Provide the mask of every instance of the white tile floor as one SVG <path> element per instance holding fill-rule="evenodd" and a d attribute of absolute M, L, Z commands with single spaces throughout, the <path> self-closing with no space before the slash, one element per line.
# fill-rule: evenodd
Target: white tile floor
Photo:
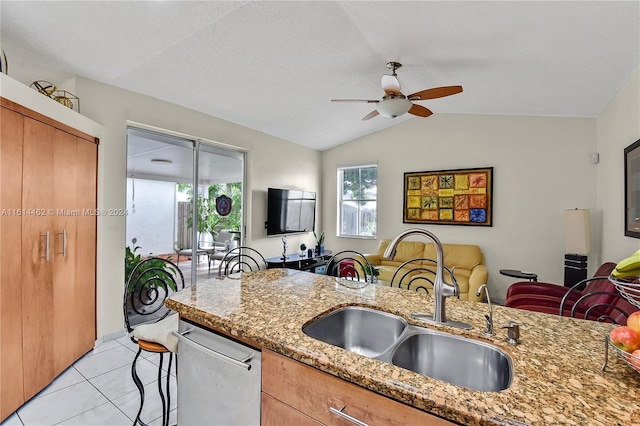
<path fill-rule="evenodd" d="M 103 343 L 87 354 L 62 373 L 55 381 L 21 407 L 3 422 L 1 426 L 10 425 L 41 426 L 50 425 L 132 425 L 139 407 L 140 396 L 131 376 L 131 364 L 138 347 L 127 337 Z M 143 352 L 137 363 L 137 371 L 145 387 L 145 403 L 141 417 L 144 422 L 154 426 L 162 424 L 162 408 L 157 386 L 159 355 Z M 171 394 L 171 411 L 170 424 L 176 424 L 177 396 L 174 361 L 170 378 Z M 166 366 L 168 358 L 165 354 L 163 383 L 166 379 Z"/>
<path fill-rule="evenodd" d="M 105 426 L 132 425 L 139 408 L 140 398 L 139 392 L 131 376 L 131 364 L 138 348 L 127 336 L 105 342 L 92 350 L 57 377 L 55 381 L 31 399 L 5 420 L 0 426 L 18 425 L 31 426 L 68 425 L 96 425 Z M 137 371 L 145 387 L 145 402 L 141 416 L 142 421 L 151 426 L 162 425 L 162 406 L 157 387 L 159 355 L 143 352 L 137 363 Z M 217 276 L 219 262 L 214 262 L 209 270 L 206 257 L 202 257 L 198 263 L 198 281 Z M 170 381 L 171 407 L 170 425 L 174 425 L 178 422 L 176 418 L 177 394 L 174 359 Z M 185 277 L 185 286 L 189 286 L 191 281 L 190 269 L 192 261 L 183 258 L 179 265 Z M 169 356 L 165 355 L 163 367 L 165 371 L 163 382 L 166 385 L 166 368 Z"/>

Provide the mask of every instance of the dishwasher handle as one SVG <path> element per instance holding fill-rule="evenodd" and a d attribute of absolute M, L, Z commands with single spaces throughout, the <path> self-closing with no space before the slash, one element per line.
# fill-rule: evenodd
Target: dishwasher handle
<path fill-rule="evenodd" d="M 252 369 L 252 365 L 247 363 L 255 356 L 253 353 L 247 355 L 244 359 L 240 360 L 233 358 L 229 356 L 213 350 L 202 345 L 184 336 L 192 331 L 192 329 L 188 329 L 182 332 L 172 331 L 172 333 L 178 340 L 191 346 L 198 350 L 202 351 L 213 357 L 224 361 L 247 370 L 248 371 Z"/>

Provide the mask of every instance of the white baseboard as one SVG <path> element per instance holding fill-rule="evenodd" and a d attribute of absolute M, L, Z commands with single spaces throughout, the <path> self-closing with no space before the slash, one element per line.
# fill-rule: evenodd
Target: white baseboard
<path fill-rule="evenodd" d="M 103 343 L 111 340 L 115 340 L 126 336 L 127 334 L 124 329 L 121 331 L 115 332 L 101 336 L 95 341 L 94 347 L 96 347 Z"/>

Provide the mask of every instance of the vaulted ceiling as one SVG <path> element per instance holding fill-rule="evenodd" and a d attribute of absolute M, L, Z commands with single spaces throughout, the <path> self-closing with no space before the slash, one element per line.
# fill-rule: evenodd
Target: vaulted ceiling
<path fill-rule="evenodd" d="M 332 98 L 380 99 L 384 94 L 379 83 L 389 61 L 399 61 L 404 66 L 397 72 L 405 94 L 437 86 L 463 85 L 463 94 L 419 102 L 437 113 L 569 116 L 596 117 L 640 64 L 640 1 L 527 2 L 523 1 L 368 2 L 260 1 L 159 1 L 147 2 L 57 1 L 31 2 L 3 0 L 0 4 L 0 42 L 9 62 L 9 75 L 27 85 L 36 80 L 48 80 L 58 85 L 77 75 L 168 101 L 303 145 L 323 150 L 409 119 L 430 120 L 406 114 L 393 120 L 379 116 L 363 122 L 361 118 L 375 108 L 375 103 L 331 103 Z"/>

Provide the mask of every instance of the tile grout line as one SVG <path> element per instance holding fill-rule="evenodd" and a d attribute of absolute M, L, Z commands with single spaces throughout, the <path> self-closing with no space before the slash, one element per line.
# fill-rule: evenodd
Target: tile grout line
<path fill-rule="evenodd" d="M 89 378 L 85 376 L 82 372 L 75 367 L 75 364 L 79 361 L 86 358 L 90 358 L 98 354 L 105 353 L 116 348 L 105 349 L 106 350 L 90 354 L 91 355 L 85 354 L 80 359 L 73 363 L 71 367 L 83 378 L 85 382 L 92 386 L 97 392 L 105 398 L 106 402 L 105 402 L 68 418 L 62 420 L 54 424 L 54 426 L 79 416 L 87 412 L 103 406 L 107 404 L 111 404 L 113 406 L 125 415 L 125 417 L 130 418 L 99 389 L 91 382 Z M 110 370 L 99 375 L 94 377 L 97 377 L 103 374 L 106 374 L 116 369 L 122 367 L 117 367 L 117 368 Z M 54 391 L 56 392 L 60 390 L 68 388 L 70 386 Z M 116 340 L 117 343 L 124 347 L 121 343 Z"/>
<path fill-rule="evenodd" d="M 110 351 L 118 348 L 123 347 L 135 354 L 135 350 L 125 343 L 121 342 L 121 337 L 102 342 L 96 347 L 89 351 L 76 361 L 69 367 L 74 369 L 77 374 L 83 379 L 79 382 L 70 384 L 42 395 L 35 396 L 29 401 L 51 395 L 83 382 L 89 383 L 107 401 L 90 409 L 54 423 L 59 424 L 81 415 L 87 412 L 110 403 L 114 407 L 128 419 L 133 420 L 116 404 L 96 386 L 76 367 L 76 363 L 83 359 L 87 359 Z M 114 341 L 118 344 L 110 348 L 95 352 L 95 348 L 110 341 Z M 26 426 L 25 422 L 21 416 L 19 411 L 28 401 L 12 413 L 22 426 Z M 163 371 L 177 380 L 177 374 L 164 368 L 163 364 Z M 108 373 L 122 367 L 117 367 L 113 369 L 102 373 L 95 377 Z M 152 364 L 157 367 L 155 363 L 146 358 L 143 358 Z M 151 423 L 161 418 L 161 415 L 151 421 Z M 169 411 L 177 413 L 177 407 Z M 176 394 L 172 399 L 177 397 Z"/>
<path fill-rule="evenodd" d="M 116 404 L 99 389 L 88 379 L 84 378 L 97 390 L 102 394 L 105 398 L 110 403 L 128 419 L 132 421 L 135 419 L 132 419 Z M 119 339 L 114 339 L 119 345 L 126 348 L 127 349 L 131 350 L 131 352 L 135 353 L 135 351 L 134 351 L 126 345 L 119 341 Z M 120 367 L 119 367 L 109 371 L 114 371 L 115 369 L 122 368 Z M 106 374 L 109 372 L 106 372 L 102 374 Z"/>
<path fill-rule="evenodd" d="M 76 363 L 83 359 L 90 358 L 98 354 L 104 353 L 117 348 L 120 346 L 115 346 L 113 347 L 102 351 L 89 354 L 89 352 L 73 363 L 70 367 L 74 369 L 79 376 L 83 379 L 82 381 L 65 386 L 43 395 L 34 396 L 30 401 L 51 395 L 79 384 L 85 382 L 89 384 L 105 398 L 106 402 L 103 403 L 82 412 L 61 420 L 54 424 L 58 424 L 66 421 L 109 403 L 121 412 L 124 416 L 132 421 L 126 413 L 125 413 L 110 399 L 87 378 L 80 370 L 76 368 Z M 14 412 L 21 424 L 25 426 L 25 422 L 21 417 L 19 413 L 20 408 Z M 115 339 L 117 344 L 133 352 L 130 348 Z M 100 374 L 97 377 L 123 367 L 118 367 Z"/>

